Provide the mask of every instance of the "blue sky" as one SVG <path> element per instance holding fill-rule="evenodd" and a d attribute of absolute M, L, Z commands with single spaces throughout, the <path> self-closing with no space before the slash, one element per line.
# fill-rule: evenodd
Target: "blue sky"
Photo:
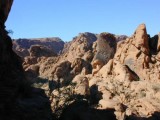
<path fill-rule="evenodd" d="M 66 41 L 73 40 L 71 39 L 79 33 L 86 32 L 99 33 L 104 32 L 108 32 L 116 34 L 125 34 L 129 36 L 132 35 L 135 30 L 140 23 L 146 23 L 148 33 L 152 35 L 152 36 L 160 32 L 160 0 L 14 0 L 14 3 L 6 24 L 8 30 L 11 29 L 14 33 L 10 36 L 13 38 L 28 38 L 51 37 L 59 37 L 63 40 Z"/>

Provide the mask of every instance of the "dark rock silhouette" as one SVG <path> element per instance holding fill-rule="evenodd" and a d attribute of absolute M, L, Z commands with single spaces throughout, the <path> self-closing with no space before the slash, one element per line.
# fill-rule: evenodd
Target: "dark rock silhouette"
<path fill-rule="evenodd" d="M 44 93 L 44 91 L 39 89 L 31 88 L 29 84 L 25 78 L 24 73 L 22 66 L 22 62 L 19 56 L 13 52 L 12 47 L 12 43 L 11 39 L 8 35 L 8 33 L 5 29 L 5 25 L 4 24 L 8 16 L 13 0 L 0 0 L 0 52 L 0 119 L 3 120 L 50 120 L 53 118 L 52 117 L 49 100 L 48 99 Z"/>

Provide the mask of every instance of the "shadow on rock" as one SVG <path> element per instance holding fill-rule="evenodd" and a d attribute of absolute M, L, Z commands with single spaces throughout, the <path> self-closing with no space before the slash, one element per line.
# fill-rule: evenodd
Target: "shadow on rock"
<path fill-rule="evenodd" d="M 94 84 L 94 86 L 93 84 L 90 88 L 90 104 L 94 105 L 92 104 L 98 104 L 99 100 L 102 99 L 102 93 L 98 91 L 98 86 Z"/>
<path fill-rule="evenodd" d="M 145 118 L 147 117 L 139 117 L 135 115 L 131 115 L 126 117 L 126 120 L 160 120 L 160 112 L 154 112 L 151 117 Z"/>
<path fill-rule="evenodd" d="M 53 116 L 52 115 L 49 99 L 46 95 L 45 96 L 44 90 L 36 88 L 32 88 L 30 95 L 26 97 L 17 98 L 14 102 L 13 104 L 9 104 L 4 107 L 5 109 L 1 112 L 0 117 L 3 120 L 54 120 Z"/>
<path fill-rule="evenodd" d="M 88 102 L 83 100 L 84 101 L 76 101 L 72 103 L 65 108 L 64 109 L 59 120 L 116 120 L 116 116 L 114 115 L 114 111 L 116 110 L 112 109 L 104 110 L 100 110 L 93 108 L 89 107 L 89 106 Z"/>

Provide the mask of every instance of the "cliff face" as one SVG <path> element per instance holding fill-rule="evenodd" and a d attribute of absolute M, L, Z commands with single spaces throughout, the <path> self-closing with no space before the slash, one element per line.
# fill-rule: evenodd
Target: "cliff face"
<path fill-rule="evenodd" d="M 42 120 L 47 119 L 51 119 L 51 114 L 49 102 L 47 98 L 43 92 L 43 90 L 32 88 L 29 85 L 25 78 L 24 73 L 22 66 L 22 62 L 19 56 L 13 52 L 12 47 L 12 41 L 7 32 L 5 29 L 5 25 L 4 25 L 9 13 L 13 0 L 0 0 L 0 119 L 3 120 L 16 120 L 29 119 L 27 120 L 37 119 Z"/>
<path fill-rule="evenodd" d="M 8 0 L 4 1 L 6 0 L 1 0 L 0 7 L 0 15 L 1 13 L 0 20 L 2 25 L 4 28 L 4 24 L 8 17 L 8 15 L 10 11 L 13 1 L 14 0 Z"/>
<path fill-rule="evenodd" d="M 2 14 L 0 21 L 1 21 L 0 30 L 0 68 L 0 91 L 1 101 L 0 99 L 1 112 L 4 111 L 6 106 L 8 106 L 8 104 L 12 104 L 14 100 L 17 96 L 19 96 L 22 83 L 24 78 L 23 74 L 22 70 L 23 71 L 20 59 L 19 58 L 12 50 L 12 43 L 11 39 L 7 34 L 7 30 L 6 32 L 4 24 L 7 18 L 13 1 L 11 0 L 5 0 L 7 1 L 1 0 L 0 10 L 1 16 Z M 20 73 L 21 75 L 21 76 L 19 75 Z"/>

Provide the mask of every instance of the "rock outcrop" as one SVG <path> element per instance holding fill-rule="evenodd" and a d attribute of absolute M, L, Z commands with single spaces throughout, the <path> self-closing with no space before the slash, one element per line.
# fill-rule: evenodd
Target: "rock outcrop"
<path fill-rule="evenodd" d="M 159 74 L 160 72 L 159 66 L 160 58 L 160 39 L 159 35 L 155 35 L 154 37 L 150 37 L 147 32 L 145 24 L 141 24 L 136 30 L 131 37 L 123 36 L 117 36 L 113 34 L 109 33 L 102 33 L 97 35 L 89 33 L 81 33 L 70 42 L 65 44 L 61 54 L 57 55 L 53 55 L 49 56 L 51 52 L 46 52 L 42 56 L 38 54 L 29 56 L 24 58 L 23 66 L 25 69 L 25 71 L 29 73 L 29 78 L 35 78 L 32 80 L 37 82 L 35 85 L 45 90 L 46 93 L 50 98 L 53 113 L 60 115 L 58 111 L 77 101 L 87 99 L 90 105 L 84 109 L 91 110 L 95 111 L 111 109 L 116 110 L 109 114 L 115 113 L 116 119 L 120 120 L 127 119 L 136 119 L 141 118 L 154 119 L 155 117 L 160 118 L 156 113 L 160 112 L 159 100 L 160 98 L 159 92 L 160 78 Z M 60 118 L 67 119 L 65 114 L 68 112 L 64 112 Z M 87 114 L 91 114 L 90 112 L 86 111 Z M 80 114 L 75 111 L 79 117 Z M 69 109 L 73 109 L 70 106 Z M 101 113 L 97 113 L 98 116 Z"/>
<path fill-rule="evenodd" d="M 160 35 L 155 35 L 154 37 L 150 37 L 147 32 L 145 24 L 140 24 L 131 37 L 123 36 L 119 36 L 109 33 L 94 34 L 88 33 L 81 33 L 70 42 L 66 43 L 61 53 L 57 55 L 53 50 L 42 45 L 34 45 L 30 48 L 29 55 L 24 58 L 23 67 L 28 79 L 30 79 L 35 87 L 43 89 L 48 97 L 50 97 L 52 111 L 59 116 L 62 120 L 69 119 L 70 118 L 65 116 L 72 113 L 65 111 L 65 108 L 72 112 L 72 109 L 75 109 L 73 117 L 81 116 L 81 113 L 85 116 L 80 119 L 84 120 L 87 114 L 96 113 L 98 117 L 102 113 L 97 111 L 112 109 L 113 110 L 109 115 L 115 115 L 116 119 L 120 120 L 127 119 L 137 119 L 142 118 L 150 119 L 159 118 L 158 114 L 160 110 L 159 102 L 160 98 L 160 87 L 159 89 L 160 81 L 160 75 L 159 77 L 160 69 Z M 83 112 L 78 113 L 77 107 L 73 108 L 72 103 L 86 99 L 90 105 L 84 106 L 85 102 L 81 104 L 82 108 L 78 108 L 86 111 L 85 115 Z M 64 111 L 61 117 L 62 108 Z"/>
<path fill-rule="evenodd" d="M 81 33 L 81 34 L 73 39 L 72 43 L 68 48 L 67 52 L 64 52 L 65 55 L 63 55 L 67 58 L 64 58 L 70 61 L 70 62 L 74 61 L 75 58 L 81 58 L 85 57 L 85 55 L 88 51 L 92 49 L 92 45 L 94 41 L 95 42 L 97 39 L 96 35 L 91 33 Z M 88 59 L 93 59 L 91 58 L 90 58 Z"/>
<path fill-rule="evenodd" d="M 115 53 L 116 49 L 116 39 L 113 34 L 107 33 L 101 33 L 98 38 L 97 40 L 93 45 L 93 50 L 94 56 L 92 61 L 93 73 L 94 74 L 98 72 L 102 67 L 105 64 L 111 59 L 112 59 Z"/>
<path fill-rule="evenodd" d="M 127 40 L 120 43 L 118 45 L 117 51 L 115 55 L 115 59 L 119 61 L 121 63 L 127 66 L 132 72 L 137 74 L 138 75 L 140 80 L 158 81 L 159 81 L 160 78 L 159 73 L 160 72 L 158 68 L 159 64 L 159 60 L 155 58 L 158 58 L 158 53 L 157 51 L 157 55 L 152 55 L 152 53 L 150 49 L 150 48 L 154 49 L 151 47 L 149 47 L 149 42 L 150 44 L 155 42 L 154 39 L 149 40 L 146 30 L 146 28 L 144 24 L 141 24 L 137 29 L 135 33 L 132 37 L 127 39 Z M 156 48 L 158 47 L 157 44 L 153 47 Z M 158 42 L 158 37 L 157 40 Z M 153 76 L 156 75 L 155 77 Z M 142 72 L 139 72 L 140 71 Z"/>
<path fill-rule="evenodd" d="M 117 50 L 113 58 L 97 72 L 96 76 L 90 79 L 90 83 L 91 85 L 95 84 L 99 87 L 101 92 L 103 97 L 99 102 L 101 106 L 100 108 L 102 109 L 111 107 L 116 109 L 117 104 L 122 104 L 128 107 L 120 113 L 115 112 L 118 119 L 123 118 L 126 114 L 126 116 L 138 115 L 147 117 L 154 118 L 155 112 L 159 112 L 160 108 L 159 103 L 159 97 L 154 95 L 159 94 L 159 90 L 156 92 L 154 88 L 155 84 L 160 85 L 159 68 L 159 64 L 158 53 L 159 55 L 158 46 L 159 38 L 157 37 L 150 38 L 147 34 L 145 25 L 141 24 L 137 29 L 135 33 L 124 41 L 118 42 Z M 108 99 L 111 95 L 102 91 L 109 91 L 113 96 Z M 107 100 L 105 96 L 105 95 L 108 95 Z"/>
<path fill-rule="evenodd" d="M 33 57 L 43 57 L 41 56 L 47 57 L 56 56 L 56 53 L 52 50 L 44 46 L 36 45 L 32 45 L 29 50 L 30 56 Z"/>

